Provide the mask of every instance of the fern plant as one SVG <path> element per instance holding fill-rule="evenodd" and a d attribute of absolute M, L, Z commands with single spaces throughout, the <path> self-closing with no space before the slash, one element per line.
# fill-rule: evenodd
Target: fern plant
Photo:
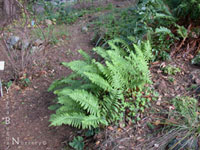
<path fill-rule="evenodd" d="M 49 91 L 53 91 L 57 96 L 57 104 L 50 107 L 51 110 L 56 110 L 55 114 L 51 115 L 50 121 L 52 126 L 58 126 L 64 124 L 70 125 L 79 128 L 88 128 L 97 127 L 100 125 L 107 125 L 122 119 L 126 109 L 125 94 L 130 91 L 138 92 L 144 89 L 145 84 L 151 83 L 150 74 L 148 67 L 148 61 L 152 58 L 151 51 L 151 46 L 149 41 L 137 45 L 133 45 L 134 51 L 127 47 L 126 46 L 124 41 L 118 39 L 118 40 L 109 41 L 110 49 L 106 50 L 100 47 L 94 48 L 93 51 L 101 57 L 100 61 L 91 58 L 88 54 L 81 50 L 79 51 L 85 60 L 78 60 L 66 63 L 65 61 L 63 65 L 69 68 L 73 71 L 71 75 L 55 82 L 50 86 Z M 133 99 L 131 105 L 135 105 Z"/>

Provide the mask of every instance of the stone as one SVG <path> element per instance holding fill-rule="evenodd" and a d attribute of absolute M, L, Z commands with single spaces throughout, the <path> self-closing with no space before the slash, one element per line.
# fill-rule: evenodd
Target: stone
<path fill-rule="evenodd" d="M 34 46 L 32 47 L 30 52 L 33 54 L 34 53 L 38 50 L 38 47 Z"/>
<path fill-rule="evenodd" d="M 46 19 L 45 22 L 47 25 L 52 25 L 52 21 L 48 19 Z"/>
<path fill-rule="evenodd" d="M 11 47 L 17 46 L 18 42 L 19 44 L 20 38 L 17 36 L 12 36 L 8 39 L 7 44 Z"/>
<path fill-rule="evenodd" d="M 34 12 L 37 14 L 43 14 L 45 11 L 44 6 L 37 4 L 36 3 L 33 7 Z"/>
<path fill-rule="evenodd" d="M 82 26 L 82 32 L 86 33 L 87 31 L 88 33 L 88 29 L 85 25 L 83 28 Z"/>
<path fill-rule="evenodd" d="M 30 45 L 30 42 L 27 40 L 23 40 L 22 43 L 22 47 L 21 45 L 22 49 L 22 50 L 26 50 Z"/>
<path fill-rule="evenodd" d="M 40 39 L 36 39 L 38 40 L 34 41 L 33 45 L 38 47 L 44 43 L 44 41 Z"/>

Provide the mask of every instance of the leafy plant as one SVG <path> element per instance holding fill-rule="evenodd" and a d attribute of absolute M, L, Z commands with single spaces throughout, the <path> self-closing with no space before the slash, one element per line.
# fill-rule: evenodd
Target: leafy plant
<path fill-rule="evenodd" d="M 165 1 L 169 6 L 172 10 L 174 14 L 178 17 L 185 19 L 189 19 L 188 18 L 195 20 L 198 20 L 200 16 L 200 1 L 198 0 L 165 0 Z"/>
<path fill-rule="evenodd" d="M 79 128 L 95 128 L 101 125 L 107 125 L 124 119 L 127 108 L 127 105 L 130 109 L 129 112 L 133 112 L 133 118 L 136 113 L 140 111 L 139 107 L 145 107 L 147 104 L 144 94 L 140 94 L 145 88 L 145 84 L 151 83 L 150 77 L 150 73 L 148 69 L 148 61 L 152 58 L 150 41 L 137 45 L 133 44 L 134 50 L 130 49 L 124 41 L 118 39 L 108 42 L 111 49 L 107 50 L 100 47 L 94 48 L 93 51 L 101 57 L 100 61 L 93 59 L 82 50 L 79 51 L 85 60 L 78 60 L 67 63 L 63 63 L 63 65 L 73 70 L 73 73 L 67 77 L 56 81 L 50 86 L 49 91 L 53 91 L 58 96 L 57 100 L 57 104 L 50 107 L 52 109 L 56 109 L 56 114 L 51 115 L 51 125 L 58 126 L 63 124 L 67 124 Z M 127 103 L 126 100 L 128 94 L 129 95 L 134 98 Z M 136 101 L 133 99 L 136 98 Z"/>
<path fill-rule="evenodd" d="M 69 143 L 70 146 L 76 150 L 83 150 L 84 146 L 83 138 L 80 136 L 76 136 L 78 137 L 74 137 L 73 141 Z"/>
<path fill-rule="evenodd" d="M 131 44 L 129 40 L 129 36 L 134 36 L 134 42 L 136 43 L 141 40 L 146 39 L 148 33 L 149 35 L 149 41 L 151 36 L 151 43 L 153 48 L 153 52 L 155 56 L 154 60 L 159 59 L 166 59 L 170 58 L 168 53 L 172 44 L 176 38 L 169 28 L 169 27 L 174 25 L 176 20 L 172 15 L 165 4 L 164 4 L 162 0 L 142 0 L 144 1 L 139 1 L 137 5 L 124 9 L 116 9 L 110 13 L 107 14 L 99 18 L 99 20 L 93 22 L 96 33 L 93 39 L 94 45 L 101 45 L 105 46 L 108 39 L 113 39 L 117 37 L 125 40 Z"/>
<path fill-rule="evenodd" d="M 23 78 L 25 79 L 21 79 L 19 82 L 19 84 L 23 86 L 24 87 L 28 87 L 31 83 L 30 79 L 28 78 Z"/>
<path fill-rule="evenodd" d="M 87 137 L 94 136 L 94 135 L 99 133 L 100 131 L 100 129 L 98 128 L 91 128 L 93 129 L 88 129 L 85 133 L 86 138 Z"/>
<path fill-rule="evenodd" d="M 166 74 L 171 75 L 175 75 L 180 72 L 181 72 L 180 68 L 175 67 L 171 65 L 168 65 L 160 69 Z"/>
<path fill-rule="evenodd" d="M 183 26 L 178 26 L 178 28 L 177 33 L 184 39 L 185 37 L 186 39 L 188 35 L 187 31 L 188 32 L 186 28 Z"/>
<path fill-rule="evenodd" d="M 165 27 L 159 26 L 161 27 L 156 28 L 154 33 L 151 34 L 153 48 L 153 52 L 155 55 L 155 60 L 161 59 L 162 60 L 169 60 L 170 58 L 169 54 L 171 46 L 174 42 L 176 38 L 172 32 L 171 31 L 171 30 Z"/>

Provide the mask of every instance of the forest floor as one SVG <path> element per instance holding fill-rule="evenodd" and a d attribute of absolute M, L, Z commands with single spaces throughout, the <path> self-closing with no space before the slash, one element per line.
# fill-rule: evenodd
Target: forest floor
<path fill-rule="evenodd" d="M 27 88 L 21 87 L 18 83 L 13 83 L 8 92 L 4 88 L 4 96 L 0 100 L 0 150 L 60 150 L 71 149 L 65 145 L 67 145 L 69 141 L 72 141 L 75 135 L 81 135 L 81 132 L 69 126 L 53 127 L 49 127 L 50 123 L 49 118 L 52 113 L 48 108 L 52 103 L 56 96 L 46 91 L 54 80 L 69 75 L 71 71 L 60 64 L 62 62 L 67 62 L 81 58 L 78 52 L 79 48 L 89 53 L 90 53 L 93 47 L 91 40 L 94 33 L 90 32 L 82 32 L 82 28 L 87 25 L 88 22 L 96 16 L 92 14 L 93 15 L 86 15 L 73 24 L 67 27 L 68 36 L 67 39 L 56 45 L 50 46 L 46 51 L 45 58 L 42 64 L 38 65 L 30 76 L 27 76 L 31 81 Z M 182 59 L 172 60 L 168 62 L 155 62 L 151 64 L 151 70 L 153 85 L 160 95 L 158 100 L 152 103 L 152 107 L 159 107 L 167 110 L 170 106 L 168 100 L 180 95 L 200 94 L 193 91 L 188 92 L 188 89 L 193 85 L 200 85 L 200 71 L 198 67 L 192 66 L 189 62 Z M 131 150 L 140 149 L 140 145 L 143 145 L 147 139 L 154 139 L 152 132 L 147 126 L 148 122 L 154 119 L 154 116 L 149 114 L 147 109 L 143 115 L 142 119 L 137 124 L 124 127 L 110 126 L 95 136 L 93 140 L 89 139 L 87 145 L 88 149 L 118 149 Z M 9 82 L 13 78 L 11 74 L 11 67 L 7 58 L 2 52 L 0 56 L 0 61 L 6 61 L 5 71 L 0 72 L 0 76 L 3 82 Z M 162 67 L 170 64 L 182 70 L 174 75 L 168 75 L 162 71 Z M 118 7 L 123 7 L 129 5 L 129 3 L 120 1 L 112 1 L 112 3 Z M 42 57 L 37 59 L 42 59 Z"/>

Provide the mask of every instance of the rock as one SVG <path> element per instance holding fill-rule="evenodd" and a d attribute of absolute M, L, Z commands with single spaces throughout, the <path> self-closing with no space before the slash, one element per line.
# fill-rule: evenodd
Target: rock
<path fill-rule="evenodd" d="M 46 19 L 45 22 L 47 25 L 52 25 L 52 21 L 48 19 Z"/>
<path fill-rule="evenodd" d="M 87 31 L 88 33 L 88 29 L 85 25 L 83 28 L 82 26 L 82 32 L 86 33 Z"/>
<path fill-rule="evenodd" d="M 24 50 L 25 50 L 29 47 L 30 43 L 28 40 L 23 40 L 22 43 L 21 49 Z"/>
<path fill-rule="evenodd" d="M 12 36 L 8 39 L 7 43 L 11 49 L 12 48 L 17 47 L 18 43 L 19 45 L 20 38 L 17 36 Z"/>
<path fill-rule="evenodd" d="M 38 50 L 38 47 L 34 46 L 32 47 L 30 52 L 33 54 L 34 53 Z"/>
<path fill-rule="evenodd" d="M 200 54 L 196 55 L 198 56 L 195 56 L 194 60 L 193 58 L 191 62 L 193 65 L 199 65 L 200 67 Z"/>
<path fill-rule="evenodd" d="M 44 6 L 37 4 L 36 3 L 33 7 L 34 12 L 37 14 L 43 14 L 45 10 L 44 7 Z"/>
<path fill-rule="evenodd" d="M 37 39 L 33 44 L 33 45 L 38 47 L 44 43 L 44 41 L 40 39 Z"/>

